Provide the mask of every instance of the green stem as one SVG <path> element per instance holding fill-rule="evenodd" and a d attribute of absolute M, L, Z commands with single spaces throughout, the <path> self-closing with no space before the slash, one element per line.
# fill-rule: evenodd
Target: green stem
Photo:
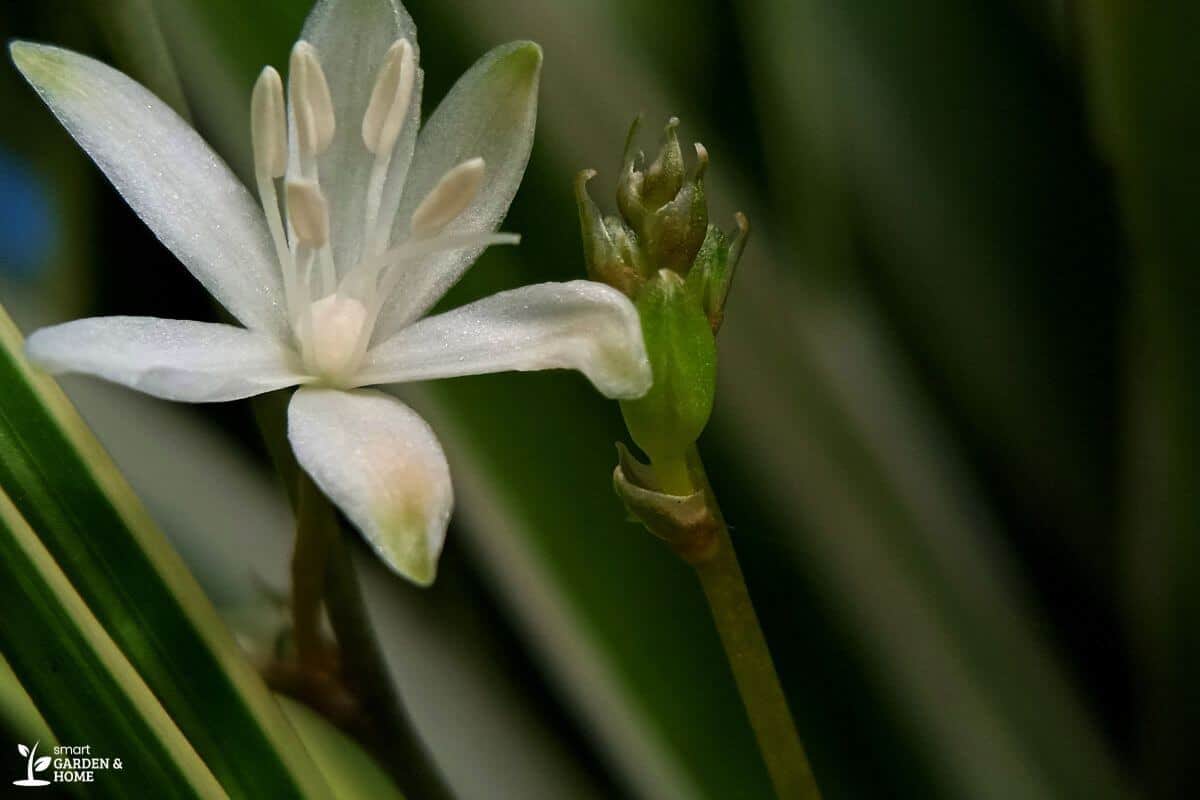
<path fill-rule="evenodd" d="M 782 800 L 819 800 L 820 794 L 809 761 L 797 731 L 748 591 L 727 527 L 697 450 L 693 445 L 687 459 L 695 485 L 704 493 L 717 525 L 717 542 L 709 557 L 693 564 L 706 598 L 760 750 L 777 795 Z"/>
<path fill-rule="evenodd" d="M 300 663 L 305 667 L 321 669 L 325 667 L 326 655 L 321 636 L 321 610 L 325 586 L 326 565 L 333 531 L 326 518 L 323 498 L 307 476 L 302 476 L 297 487 L 297 526 L 291 567 L 293 632 Z"/>
<path fill-rule="evenodd" d="M 660 490 L 667 494 L 678 496 L 686 496 L 691 494 L 695 491 L 689 471 L 688 459 L 684 454 L 676 458 L 667 458 L 663 457 L 653 460 L 653 464 Z"/>
<path fill-rule="evenodd" d="M 393 775 L 410 800 L 453 800 L 453 796 L 447 787 L 419 737 L 392 683 L 383 654 L 373 631 L 352 558 L 351 544 L 332 509 L 322 495 L 333 534 L 330 538 L 329 558 L 325 572 L 326 606 L 340 650 L 343 672 L 351 689 L 360 702 L 371 727 L 369 738 L 377 758 Z"/>

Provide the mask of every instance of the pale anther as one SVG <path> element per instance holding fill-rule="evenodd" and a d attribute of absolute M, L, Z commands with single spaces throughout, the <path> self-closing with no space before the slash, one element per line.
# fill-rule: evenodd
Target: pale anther
<path fill-rule="evenodd" d="M 253 89 L 251 107 L 251 122 L 255 169 L 273 178 L 279 178 L 285 174 L 287 163 L 287 133 L 282 80 L 275 69 L 269 66 L 263 69 Z"/>
<path fill-rule="evenodd" d="M 460 215 L 472 202 L 482 185 L 486 165 L 482 158 L 476 157 L 459 164 L 446 172 L 437 184 L 421 202 L 413 213 L 411 219 L 411 233 L 415 236 L 434 235 Z"/>
<path fill-rule="evenodd" d="M 315 49 L 308 42 L 300 41 L 293 48 L 289 64 L 289 94 L 299 147 L 305 153 L 319 155 L 327 149 L 332 141 L 335 130 L 335 119 L 330 91 Z"/>
<path fill-rule="evenodd" d="M 406 120 L 414 85 L 416 68 L 412 47 L 406 39 L 399 39 L 391 46 L 378 73 L 367 110 L 363 118 L 362 133 L 365 146 L 372 153 L 377 155 L 391 152 Z"/>
<path fill-rule="evenodd" d="M 288 180 L 286 184 L 286 201 L 288 218 L 299 242 L 307 247 L 318 249 L 324 246 L 329 240 L 329 218 L 327 204 L 323 194 L 316 182 L 305 180 Z"/>

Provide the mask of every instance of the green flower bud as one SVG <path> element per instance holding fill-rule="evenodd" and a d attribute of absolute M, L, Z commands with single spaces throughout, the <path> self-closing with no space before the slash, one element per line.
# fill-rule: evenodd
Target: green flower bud
<path fill-rule="evenodd" d="M 703 183 L 703 176 L 708 164 L 708 155 L 704 146 L 696 142 L 697 163 L 687 180 L 670 201 L 660 207 L 645 219 L 641 236 L 646 249 L 659 269 L 667 269 L 682 275 L 687 275 L 705 238 L 708 225 L 708 215 Z"/>
<path fill-rule="evenodd" d="M 627 137 L 622 172 L 618 183 L 617 204 L 624 223 L 638 245 L 643 260 L 653 271 L 667 269 L 683 275 L 687 273 L 705 237 L 707 226 L 707 207 L 703 184 L 703 178 L 708 159 L 706 149 L 696 143 L 697 162 L 690 172 L 686 170 L 683 155 L 676 133 L 679 120 L 672 117 L 666 127 L 658 156 L 649 167 L 644 167 L 645 154 L 634 147 L 640 120 L 635 120 Z"/>
<path fill-rule="evenodd" d="M 621 408 L 628 428 L 636 443 L 656 464 L 661 460 L 677 460 L 697 439 L 707 423 L 712 409 L 715 388 L 716 356 L 715 340 L 707 317 L 697 297 L 686 289 L 683 277 L 669 270 L 659 270 L 642 288 L 635 301 L 641 320 L 644 338 L 654 378 L 653 386 L 643 398 L 621 402 Z"/>
<path fill-rule="evenodd" d="M 634 233 L 616 216 L 604 217 L 588 193 L 586 184 L 596 174 L 594 170 L 583 170 L 577 176 L 575 182 L 575 193 L 578 207 L 583 240 L 585 260 L 589 278 L 610 285 L 630 297 L 635 296 L 647 277 L 647 270 Z"/>
<path fill-rule="evenodd" d="M 723 321 L 725 305 L 732 280 L 749 234 L 749 224 L 746 216 L 738 212 L 735 216 L 737 232 L 731 237 L 714 225 L 710 225 L 686 281 L 688 291 L 697 299 L 709 320 L 713 334 L 717 333 Z"/>
<path fill-rule="evenodd" d="M 644 204 L 650 208 L 658 208 L 671 201 L 682 187 L 685 170 L 683 155 L 676 133 L 679 123 L 678 117 L 671 117 L 665 129 L 658 157 L 645 171 L 641 184 L 641 195 Z M 636 124 L 631 135 L 636 129 Z"/>

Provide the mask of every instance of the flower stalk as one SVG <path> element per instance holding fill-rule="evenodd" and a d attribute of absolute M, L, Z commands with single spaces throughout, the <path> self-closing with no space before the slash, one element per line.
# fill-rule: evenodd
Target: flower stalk
<path fill-rule="evenodd" d="M 707 601 L 774 788 L 780 798 L 818 800 L 820 793 L 808 758 L 798 733 L 747 588 L 727 526 L 706 475 L 698 450 L 692 448 L 689 454 L 689 467 L 715 521 L 715 545 L 709 556 L 692 563 Z"/>
<path fill-rule="evenodd" d="M 596 173 L 588 169 L 576 176 L 575 187 L 589 277 L 606 283 L 632 298 L 638 311 L 654 381 L 645 396 L 621 401 L 622 413 L 631 436 L 651 462 L 639 463 L 622 445 L 618 445 L 619 462 L 614 472 L 614 488 L 630 513 L 693 568 L 705 596 L 771 781 L 779 798 L 817 800 L 820 793 L 789 708 L 746 585 L 731 537 L 695 444 L 712 412 L 716 382 L 716 335 L 724 320 L 724 304 L 749 231 L 745 216 L 738 214 L 733 236 L 709 223 L 703 179 L 708 163 L 708 151 L 697 142 L 694 167 L 688 169 L 676 135 L 678 119 L 667 123 L 658 157 L 646 167 L 644 153 L 635 149 L 637 121 L 630 132 L 617 191 L 618 216 L 604 216 L 587 193 L 587 183 Z"/>
<path fill-rule="evenodd" d="M 341 525 L 332 505 L 307 475 L 297 469 L 297 536 L 293 567 L 293 617 L 297 650 L 302 670 L 335 668 L 340 684 L 352 699 L 356 713 L 349 716 L 355 737 L 368 748 L 409 797 L 448 800 L 453 798 L 396 692 L 385 659 L 374 632 L 353 561 L 349 532 Z M 321 607 L 326 611 L 336 642 L 336 650 L 328 647 L 321 634 Z"/>

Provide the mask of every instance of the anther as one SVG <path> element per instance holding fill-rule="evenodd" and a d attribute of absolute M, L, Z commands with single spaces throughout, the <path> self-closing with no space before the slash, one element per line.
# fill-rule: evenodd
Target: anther
<path fill-rule="evenodd" d="M 412 47 L 406 39 L 400 39 L 395 42 L 388 51 L 380 68 L 362 124 L 362 134 L 365 146 L 372 153 L 378 155 L 391 152 L 404 125 L 410 105 L 415 78 L 415 62 Z"/>
<path fill-rule="evenodd" d="M 463 162 L 449 170 L 421 202 L 413 213 L 411 219 L 411 234 L 415 236 L 429 236 L 437 233 L 456 218 L 472 202 L 482 185 L 486 165 L 482 158 L 476 157 Z"/>
<path fill-rule="evenodd" d="M 293 48 L 289 64 L 289 97 L 296 126 L 298 143 L 302 152 L 312 155 L 319 155 L 327 149 L 332 141 L 335 130 L 335 118 L 329 88 L 315 49 L 308 42 L 300 41 Z"/>
<path fill-rule="evenodd" d="M 278 72 L 269 66 L 263 69 L 253 89 L 251 107 L 251 121 L 254 162 L 257 171 L 272 178 L 282 177 L 285 173 L 287 164 L 287 134 L 282 81 Z"/>
<path fill-rule="evenodd" d="M 288 218 L 300 244 L 315 250 L 324 247 L 329 239 L 329 218 L 326 200 L 316 182 L 305 180 L 287 180 L 286 185 L 286 198 Z"/>

